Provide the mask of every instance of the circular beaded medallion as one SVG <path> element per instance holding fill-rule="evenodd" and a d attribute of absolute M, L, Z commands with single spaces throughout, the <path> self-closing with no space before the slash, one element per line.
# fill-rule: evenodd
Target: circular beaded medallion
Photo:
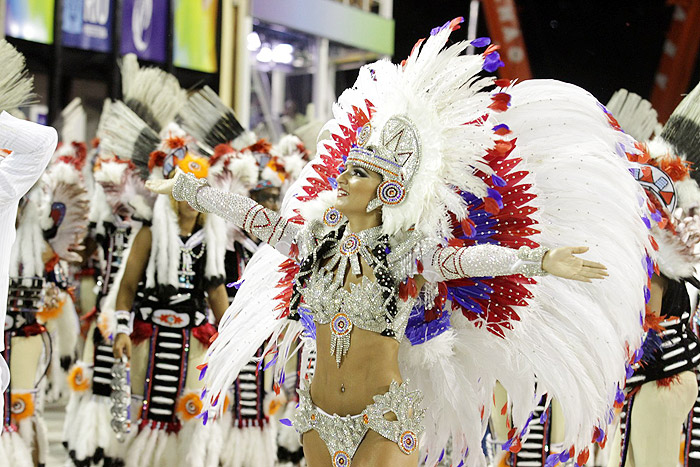
<path fill-rule="evenodd" d="M 333 318 L 331 322 L 331 328 L 333 333 L 337 336 L 343 336 L 349 333 L 352 328 L 352 324 L 345 313 L 337 313 Z"/>
<path fill-rule="evenodd" d="M 409 454 L 414 451 L 417 445 L 417 439 L 415 434 L 411 431 L 405 431 L 401 436 L 399 440 L 399 447 L 401 451 L 408 455 Z"/>
<path fill-rule="evenodd" d="M 377 196 L 382 203 L 386 205 L 395 205 L 400 203 L 405 198 L 405 191 L 403 186 L 400 182 L 388 180 L 380 184 L 377 189 Z"/>
<path fill-rule="evenodd" d="M 348 455 L 343 451 L 336 451 L 333 457 L 333 467 L 349 467 L 350 465 L 350 459 Z"/>
<path fill-rule="evenodd" d="M 370 137 L 371 133 L 371 127 L 370 123 L 367 123 L 359 130 L 357 138 L 357 145 L 359 146 L 363 146 L 366 144 Z"/>
<path fill-rule="evenodd" d="M 334 227 L 338 225 L 342 219 L 342 215 L 337 209 L 333 207 L 329 207 L 325 212 L 323 218 L 323 222 L 326 226 L 330 227 Z"/>
<path fill-rule="evenodd" d="M 340 253 L 347 256 L 354 254 L 358 251 L 361 242 L 358 236 L 354 233 L 350 233 L 343 241 L 339 247 Z"/>

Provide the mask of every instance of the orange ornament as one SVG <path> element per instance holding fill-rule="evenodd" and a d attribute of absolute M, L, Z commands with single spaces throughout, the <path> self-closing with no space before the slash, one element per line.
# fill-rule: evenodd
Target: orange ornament
<path fill-rule="evenodd" d="M 90 380 L 85 376 L 83 367 L 76 364 L 70 371 L 67 378 L 69 385 L 74 392 L 83 392 L 90 388 Z"/>
<path fill-rule="evenodd" d="M 13 393 L 11 396 L 11 405 L 10 409 L 11 413 L 11 418 L 14 423 L 18 423 L 21 421 L 34 415 L 35 407 L 34 408 L 33 396 L 29 393 Z"/>
<path fill-rule="evenodd" d="M 198 394 L 191 392 L 184 395 L 178 399 L 177 406 L 177 411 L 180 417 L 184 421 L 190 421 L 201 413 L 203 406 L 202 402 Z"/>

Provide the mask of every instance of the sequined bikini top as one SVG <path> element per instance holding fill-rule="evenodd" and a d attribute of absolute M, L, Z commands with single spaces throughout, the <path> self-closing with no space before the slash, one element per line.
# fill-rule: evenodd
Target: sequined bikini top
<path fill-rule="evenodd" d="M 396 294 L 392 300 L 386 293 L 378 281 L 363 275 L 359 283 L 349 283 L 346 288 L 342 283 L 349 265 L 355 275 L 360 275 L 360 256 L 372 269 L 378 262 L 371 252 L 374 246 L 373 242 L 379 234 L 379 228 L 374 233 L 371 229 L 358 234 L 347 232 L 332 251 L 324 258 L 329 261 L 323 266 L 317 264 L 302 291 L 304 302 L 301 308 L 313 317 L 314 321 L 322 325 L 330 324 L 331 336 L 331 354 L 335 355 L 338 366 L 349 349 L 351 332 L 354 326 L 402 341 L 409 315 L 415 300 L 396 300 Z M 395 312 L 390 312 L 391 303 L 395 303 Z"/>
<path fill-rule="evenodd" d="M 403 338 L 409 315 L 414 301 L 410 300 L 405 301 L 401 300 L 397 301 L 398 312 L 392 320 L 388 318 L 381 289 L 377 283 L 364 276 L 359 283 L 351 283 L 348 290 L 334 283 L 332 274 L 320 270 L 309 280 L 303 294 L 305 303 L 303 307 L 309 312 L 317 323 L 324 325 L 330 323 L 332 335 L 331 350 L 336 356 L 337 364 L 347 352 L 349 345 L 349 335 L 353 326 L 392 337 L 399 341 Z M 342 339 L 348 335 L 348 339 Z"/>

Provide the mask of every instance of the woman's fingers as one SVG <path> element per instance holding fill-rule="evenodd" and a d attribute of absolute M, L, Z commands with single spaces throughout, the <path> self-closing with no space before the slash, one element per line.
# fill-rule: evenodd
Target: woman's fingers
<path fill-rule="evenodd" d="M 146 188 L 154 192 L 161 194 L 171 194 L 174 183 L 174 180 L 148 180 L 145 184 Z"/>
<path fill-rule="evenodd" d="M 570 250 L 572 254 L 581 254 L 586 252 L 590 249 L 588 247 L 582 246 L 580 247 L 569 247 Z"/>
<path fill-rule="evenodd" d="M 588 268 L 606 270 L 606 266 L 600 263 L 586 260 L 583 260 L 583 266 Z"/>

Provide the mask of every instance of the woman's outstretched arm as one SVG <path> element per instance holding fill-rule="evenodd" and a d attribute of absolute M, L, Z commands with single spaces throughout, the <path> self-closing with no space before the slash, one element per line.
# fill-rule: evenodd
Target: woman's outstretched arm
<path fill-rule="evenodd" d="M 186 200 L 195 209 L 201 212 L 211 212 L 229 221 L 272 246 L 285 255 L 289 256 L 291 246 L 302 227 L 290 222 L 278 213 L 264 207 L 248 197 L 224 191 L 208 186 L 205 180 L 198 179 L 191 174 L 178 173 L 174 179 L 154 182 L 149 180 L 146 186 L 153 191 L 163 194 L 172 194 L 175 199 L 179 201 Z"/>
<path fill-rule="evenodd" d="M 428 256 L 430 268 L 444 280 L 448 280 L 469 277 L 489 277 L 516 274 L 520 274 L 530 277 L 549 273 L 559 277 L 587 282 L 607 276 L 607 271 L 604 265 L 574 256 L 588 251 L 588 247 L 564 247 L 548 250 L 543 247 L 532 249 L 524 246 L 517 250 L 496 245 L 483 244 L 467 247 L 455 247 L 449 246 L 435 248 Z"/>

